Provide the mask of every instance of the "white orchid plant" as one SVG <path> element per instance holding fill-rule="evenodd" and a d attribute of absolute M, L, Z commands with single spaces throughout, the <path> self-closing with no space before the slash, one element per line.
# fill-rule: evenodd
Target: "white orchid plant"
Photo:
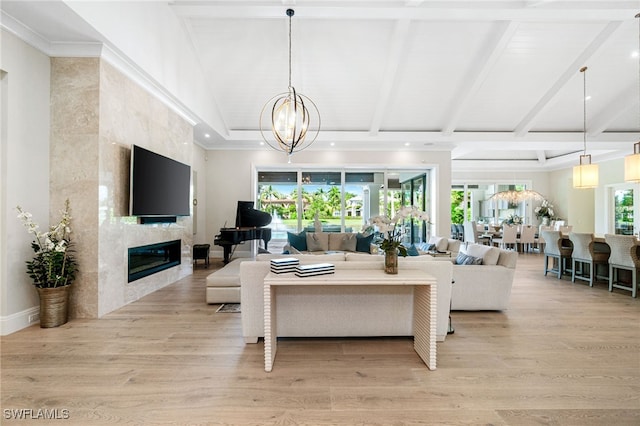
<path fill-rule="evenodd" d="M 553 206 L 547 199 L 543 200 L 540 206 L 536 207 L 534 211 L 537 218 L 546 217 L 550 217 L 554 216 Z"/>
<path fill-rule="evenodd" d="M 403 231 L 402 224 L 404 220 L 412 218 L 430 223 L 428 214 L 414 206 L 408 206 L 401 208 L 393 218 L 383 215 L 375 216 L 370 219 L 370 224 L 383 234 L 384 238 L 379 247 L 385 252 L 391 252 L 395 251 L 402 256 L 407 256 L 407 250 L 402 243 Z"/>
<path fill-rule="evenodd" d="M 49 232 L 40 232 L 39 227 L 33 220 L 31 214 L 25 211 L 17 205 L 18 216 L 29 233 L 35 235 L 35 240 L 30 244 L 35 253 L 34 259 L 27 261 L 27 273 L 33 281 L 34 286 L 41 288 L 52 288 L 70 285 L 74 279 L 77 269 L 77 264 L 72 255 L 70 235 L 71 231 L 70 224 L 71 220 L 69 199 L 65 203 L 65 209 L 61 212 L 62 217 L 59 223 L 50 227 Z"/>

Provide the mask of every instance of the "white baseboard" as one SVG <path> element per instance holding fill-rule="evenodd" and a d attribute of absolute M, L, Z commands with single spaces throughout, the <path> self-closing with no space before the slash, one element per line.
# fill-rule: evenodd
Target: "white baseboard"
<path fill-rule="evenodd" d="M 6 316 L 0 317 L 0 335 L 4 336 L 20 330 L 39 322 L 39 307 L 37 306 Z M 38 316 L 38 320 L 33 318 L 34 315 Z"/>

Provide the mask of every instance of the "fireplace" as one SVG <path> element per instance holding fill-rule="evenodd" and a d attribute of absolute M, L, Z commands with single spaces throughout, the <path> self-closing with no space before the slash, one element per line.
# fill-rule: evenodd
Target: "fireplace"
<path fill-rule="evenodd" d="M 128 282 L 130 282 L 178 265 L 181 263 L 181 240 L 176 240 L 130 248 L 128 250 Z"/>

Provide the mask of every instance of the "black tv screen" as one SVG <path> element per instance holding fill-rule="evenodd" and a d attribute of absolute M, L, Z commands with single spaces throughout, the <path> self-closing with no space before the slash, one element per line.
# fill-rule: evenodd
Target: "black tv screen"
<path fill-rule="evenodd" d="M 190 184 L 191 170 L 190 166 L 135 145 L 133 144 L 131 158 L 130 201 L 130 216 L 190 216 Z"/>

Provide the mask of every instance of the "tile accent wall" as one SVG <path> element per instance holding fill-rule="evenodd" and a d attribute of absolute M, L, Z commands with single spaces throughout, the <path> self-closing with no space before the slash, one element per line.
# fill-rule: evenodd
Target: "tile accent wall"
<path fill-rule="evenodd" d="M 193 133 L 192 126 L 169 108 L 105 61 L 98 58 L 51 58 L 51 140 L 50 179 L 52 223 L 57 221 L 57 215 L 67 197 L 71 200 L 73 235 L 80 271 L 72 288 L 71 301 L 71 316 L 77 318 L 93 318 L 102 316 L 173 282 L 191 273 L 192 217 L 179 218 L 176 224 L 139 225 L 134 217 L 128 217 L 129 177 L 131 145 L 135 144 L 187 164 L 191 164 Z M 127 284 L 127 248 L 176 239 L 182 240 L 182 261 L 180 265 Z"/>

